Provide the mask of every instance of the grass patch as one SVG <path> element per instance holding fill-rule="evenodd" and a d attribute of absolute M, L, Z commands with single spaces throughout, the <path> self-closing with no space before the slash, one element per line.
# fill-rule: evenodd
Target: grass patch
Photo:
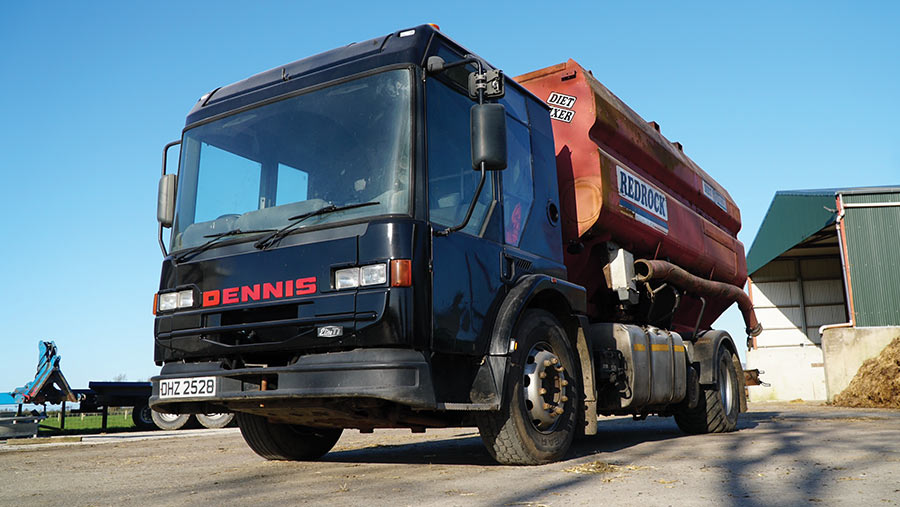
<path fill-rule="evenodd" d="M 60 422 L 58 414 L 54 414 L 41 422 L 39 434 L 44 435 L 96 434 L 102 432 L 102 414 L 67 414 L 65 421 L 65 430 L 59 430 Z M 133 431 L 139 431 L 132 421 L 130 410 L 126 412 L 108 414 L 106 433 Z"/>

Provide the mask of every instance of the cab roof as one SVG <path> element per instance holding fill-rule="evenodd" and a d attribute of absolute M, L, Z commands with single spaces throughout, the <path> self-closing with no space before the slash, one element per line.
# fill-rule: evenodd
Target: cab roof
<path fill-rule="evenodd" d="M 353 43 L 268 70 L 232 84 L 215 89 L 199 99 L 187 116 L 186 127 L 300 90 L 364 72 L 393 65 L 413 64 L 423 66 L 429 53 L 432 41 L 437 38 L 446 46 L 463 55 L 474 54 L 455 42 L 431 25 L 420 25 L 361 42 Z M 508 86 L 514 86 L 528 96 L 538 99 L 511 79 L 507 79 Z"/>

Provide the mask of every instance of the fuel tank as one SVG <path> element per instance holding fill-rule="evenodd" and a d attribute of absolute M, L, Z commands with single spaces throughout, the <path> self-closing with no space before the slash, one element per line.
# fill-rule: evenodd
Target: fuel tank
<path fill-rule="evenodd" d="M 685 347 L 682 338 L 678 334 L 650 327 L 641 327 L 630 325 L 603 323 L 591 325 L 587 331 L 593 342 L 606 349 L 621 351 L 625 362 L 626 379 L 611 391 L 607 389 L 600 398 L 603 410 L 612 413 L 633 413 L 638 414 L 650 407 L 661 407 L 680 402 L 685 398 L 687 392 Z"/>
<path fill-rule="evenodd" d="M 741 226 L 739 209 L 726 191 L 684 153 L 681 144 L 667 140 L 661 133 L 657 124 L 643 119 L 576 62 L 569 61 L 514 78 L 550 106 L 554 133 L 564 242 L 570 247 L 565 258 L 570 280 L 586 287 L 589 296 L 607 286 L 603 275 L 605 256 L 598 251 L 611 241 L 632 252 L 635 258 L 667 260 L 700 277 L 743 287 L 747 277 L 744 247 L 736 236 Z M 676 328 L 693 329 L 702 306 L 696 301 L 684 301 L 673 322 Z M 709 326 L 732 302 L 708 299 L 700 326 Z"/>

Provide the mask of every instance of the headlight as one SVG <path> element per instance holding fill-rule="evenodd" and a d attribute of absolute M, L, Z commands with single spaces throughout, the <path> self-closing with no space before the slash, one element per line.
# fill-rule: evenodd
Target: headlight
<path fill-rule="evenodd" d="M 163 312 L 183 308 L 189 308 L 194 306 L 194 291 L 191 289 L 188 289 L 175 292 L 160 293 L 158 297 L 158 311 Z"/>
<path fill-rule="evenodd" d="M 386 283 L 386 264 L 375 264 L 373 265 L 365 266 L 360 268 L 360 285 L 365 286 L 382 284 Z"/>
<path fill-rule="evenodd" d="M 188 308 L 193 306 L 193 290 L 184 290 L 177 293 L 177 297 L 178 301 L 177 304 L 178 308 Z"/>
<path fill-rule="evenodd" d="M 381 285 L 387 283 L 387 271 L 386 264 L 380 263 L 359 267 L 347 268 L 336 270 L 334 274 L 334 283 L 335 289 L 341 289 L 354 288 L 363 286 Z"/>
<path fill-rule="evenodd" d="M 335 271 L 335 288 L 339 290 L 349 288 L 354 288 L 359 286 L 359 268 L 353 267 L 355 268 L 348 268 Z"/>
<path fill-rule="evenodd" d="M 158 311 L 167 311 L 174 310 L 177 306 L 178 293 L 171 292 L 169 293 L 164 293 L 159 295 L 159 304 Z"/>

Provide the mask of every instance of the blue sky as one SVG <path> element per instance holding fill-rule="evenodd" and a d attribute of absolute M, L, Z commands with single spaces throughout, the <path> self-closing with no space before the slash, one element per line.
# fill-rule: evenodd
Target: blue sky
<path fill-rule="evenodd" d="M 9 390 L 33 378 L 38 340 L 55 340 L 63 357 L 62 368 L 74 388 L 125 373 L 129 380 L 146 379 L 158 371 L 152 360 L 152 297 L 158 286 L 161 256 L 156 239 L 155 202 L 162 145 L 179 137 L 186 113 L 203 93 L 264 70 L 338 46 L 428 22 L 438 23 L 447 34 L 513 76 L 574 58 L 647 120 L 657 121 L 668 139 L 682 142 L 685 152 L 728 190 L 742 209 L 744 228 L 739 237 L 749 247 L 775 191 L 785 189 L 900 184 L 900 4 L 893 2 L 757 2 L 736 8 L 727 2 L 541 2 L 447 3 L 427 8 L 424 2 L 216 2 L 17 2 L 4 5 L 0 19 L 0 146 L 3 182 L 0 186 L 3 285 L 0 301 L 0 391 Z M 743 325 L 733 309 L 720 320 L 720 326 L 740 337 Z"/>

